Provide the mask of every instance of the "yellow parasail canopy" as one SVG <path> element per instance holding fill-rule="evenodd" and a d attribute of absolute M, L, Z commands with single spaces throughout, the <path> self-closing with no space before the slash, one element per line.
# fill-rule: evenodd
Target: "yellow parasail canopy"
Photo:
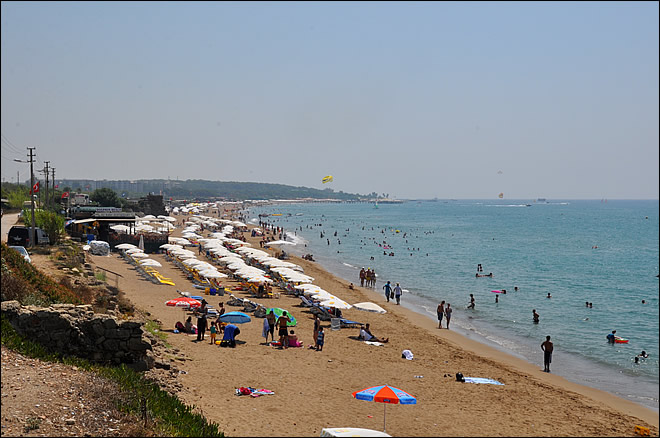
<path fill-rule="evenodd" d="M 504 194 L 503 193 L 499 193 L 498 197 L 501 198 L 503 198 Z"/>
<path fill-rule="evenodd" d="M 333 180 L 333 176 L 329 175 L 327 176 L 326 176 L 322 179 L 322 183 L 326 183 L 334 181 Z"/>

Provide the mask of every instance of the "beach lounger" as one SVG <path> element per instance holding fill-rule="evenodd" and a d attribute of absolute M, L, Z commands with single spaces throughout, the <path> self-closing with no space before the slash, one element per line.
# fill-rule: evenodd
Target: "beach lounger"
<path fill-rule="evenodd" d="M 305 307 L 315 307 L 316 305 L 317 304 L 303 295 L 300 295 L 299 298 L 301 299 L 302 303 Z"/>
<path fill-rule="evenodd" d="M 319 306 L 314 306 L 310 308 L 310 312 L 319 316 L 320 321 L 330 321 L 334 316 L 330 314 L 328 310 L 323 307 Z"/>
<path fill-rule="evenodd" d="M 365 324 L 359 322 L 348 320 L 344 318 L 339 318 L 341 327 L 344 328 L 354 328 L 358 327 L 360 328 Z"/>

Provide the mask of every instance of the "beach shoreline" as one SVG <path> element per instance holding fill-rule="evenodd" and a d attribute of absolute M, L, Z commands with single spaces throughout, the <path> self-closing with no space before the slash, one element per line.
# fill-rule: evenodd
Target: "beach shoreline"
<path fill-rule="evenodd" d="M 430 316 L 417 311 L 404 305 L 389 305 L 388 311 L 403 315 L 411 325 L 415 325 L 427 331 L 429 335 L 437 335 L 452 343 L 458 348 L 464 349 L 488 359 L 496 361 L 525 373 L 529 373 L 550 384 L 562 386 L 566 390 L 576 392 L 598 400 L 615 409 L 630 415 L 640 415 L 636 412 L 647 411 L 642 418 L 658 427 L 658 412 L 634 402 L 617 396 L 608 392 L 570 381 L 556 374 L 542 372 L 539 366 L 524 359 L 513 356 L 507 352 L 468 337 L 454 330 L 437 328 L 437 320 L 433 320 Z M 375 299 L 382 296 L 377 289 L 361 288 L 366 294 L 365 299 L 376 302 L 383 307 L 388 305 Z M 315 272 L 310 262 L 295 256 L 291 256 L 292 262 L 298 264 L 304 268 L 306 272 Z M 347 288 L 351 281 L 341 278 Z"/>
<path fill-rule="evenodd" d="M 168 342 L 188 358 L 176 366 L 186 372 L 176 376 L 183 389 L 176 395 L 220 426 L 227 436 L 318 436 L 323 427 L 359 427 L 382 430 L 383 405 L 353 399 L 350 393 L 372 386 L 388 384 L 410 392 L 418 401 L 416 406 L 392 406 L 387 409 L 387 431 L 394 436 L 466 436 L 473 435 L 506 436 L 632 436 L 634 425 L 648 426 L 657 436 L 658 414 L 649 409 L 607 393 L 570 382 L 560 376 L 544 373 L 536 366 L 446 329 L 438 330 L 434 321 L 402 306 L 377 302 L 389 312 L 383 315 L 351 309 L 342 312 L 347 319 L 371 323 L 375 335 L 391 338 L 385 346 L 370 346 L 353 339 L 359 329 L 330 330 L 330 323 L 322 323 L 326 330 L 326 343 L 322 353 L 310 350 L 313 319 L 296 297 L 282 293 L 279 299 L 252 299 L 265 305 L 287 308 L 299 322 L 296 331 L 305 348 L 282 350 L 266 345 L 261 335 L 262 319 L 241 326 L 240 344 L 234 349 L 219 348 L 206 342 L 195 343 L 194 336 L 171 333 L 175 323 L 184 319 L 185 311 L 165 306 L 163 302 L 177 296 L 176 289 L 200 293 L 185 276 L 161 255 L 151 255 L 164 265 L 157 270 L 175 281 L 176 287 L 157 285 L 140 278 L 132 266 L 114 253 L 108 257 L 89 256 L 90 263 L 124 275 L 120 288 L 132 303 L 162 323 L 162 331 L 168 333 Z M 317 285 L 348 302 L 374 301 L 373 291 L 363 288 L 348 289 L 349 282 L 332 274 L 317 264 L 292 255 L 290 261 L 301 266 Z M 234 396 L 235 389 L 241 386 L 270 389 L 276 394 L 256 398 Z M 497 379 L 505 385 L 481 385 L 456 382 L 456 372 L 469 376 Z M 206 296 L 212 306 L 227 301 L 229 296 Z M 411 362 L 401 358 L 402 349 L 410 349 L 416 357 Z M 251 238 L 246 232 L 246 240 L 258 249 L 259 237 Z M 233 289 L 239 282 L 227 279 L 226 286 Z M 250 297 L 246 292 L 232 291 L 238 297 Z"/>

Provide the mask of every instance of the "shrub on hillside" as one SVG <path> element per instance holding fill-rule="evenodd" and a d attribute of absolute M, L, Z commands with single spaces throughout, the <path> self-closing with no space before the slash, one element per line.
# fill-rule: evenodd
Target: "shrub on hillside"
<path fill-rule="evenodd" d="M 34 295 L 31 299 L 32 303 L 37 302 L 42 302 L 46 304 L 63 303 L 82 304 L 81 300 L 69 289 L 59 284 L 49 277 L 38 270 L 31 264 L 25 261 L 23 257 L 16 251 L 10 250 L 6 244 L 2 243 L 0 249 L 2 260 L 2 284 L 3 301 L 5 290 L 5 277 L 11 278 L 11 276 L 18 278 L 23 282 L 29 291 L 21 297 L 25 298 Z M 20 290 L 15 290 L 11 292 L 7 289 L 7 293 L 21 294 Z M 8 282 L 8 289 L 12 285 Z M 24 305 L 23 301 L 19 300 Z"/>

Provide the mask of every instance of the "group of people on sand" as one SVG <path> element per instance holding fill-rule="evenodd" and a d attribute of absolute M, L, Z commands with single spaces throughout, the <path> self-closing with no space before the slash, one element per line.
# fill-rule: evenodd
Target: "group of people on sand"
<path fill-rule="evenodd" d="M 297 336 L 292 328 L 289 332 L 288 325 L 291 320 L 287 311 L 283 311 L 281 315 L 277 317 L 272 309 L 271 309 L 265 318 L 262 332 L 262 336 L 266 339 L 268 345 L 268 335 L 272 336 L 270 345 L 274 345 L 281 349 L 287 349 L 290 347 L 303 347 L 303 342 Z M 321 327 L 318 315 L 314 315 L 315 319 L 314 324 L 314 334 L 315 345 L 311 347 L 321 352 L 323 348 L 325 335 L 323 327 Z M 275 344 L 274 335 L 275 327 L 278 327 L 278 333 L 279 339 Z"/>
<path fill-rule="evenodd" d="M 360 282 L 360 287 L 371 287 L 371 288 L 375 287 L 376 281 L 376 276 L 375 271 L 370 268 L 364 269 L 366 268 L 362 267 L 359 274 Z"/>

